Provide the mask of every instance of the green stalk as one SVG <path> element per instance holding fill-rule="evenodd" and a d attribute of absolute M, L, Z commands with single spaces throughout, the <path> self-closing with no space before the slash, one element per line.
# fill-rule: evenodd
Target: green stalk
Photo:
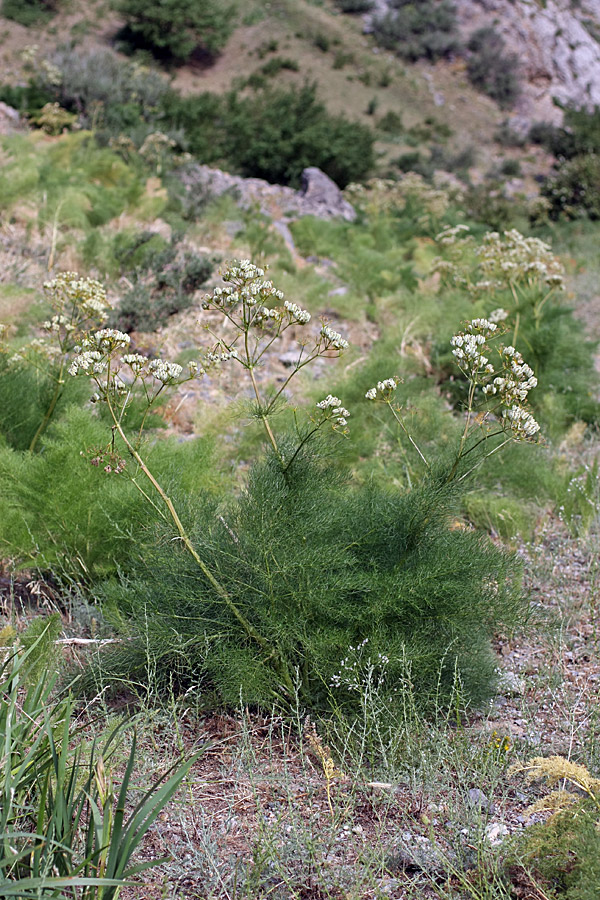
<path fill-rule="evenodd" d="M 46 429 L 51 419 L 62 393 L 65 381 L 64 380 L 65 357 L 63 356 L 58 374 L 56 380 L 54 392 L 49 406 L 32 439 L 28 450 L 33 453 L 41 436 Z"/>
<path fill-rule="evenodd" d="M 286 667 L 278 652 L 256 629 L 238 608 L 227 591 L 215 577 L 197 552 L 190 539 L 171 499 L 149 469 L 139 453 L 131 443 L 127 437 L 120 422 L 115 415 L 111 402 L 107 396 L 107 404 L 114 423 L 113 430 L 117 431 L 128 451 L 159 495 L 166 506 L 183 544 L 198 566 L 205 577 L 250 638 L 271 658 L 277 660 L 277 668 L 286 688 L 293 694 L 294 686 Z"/>

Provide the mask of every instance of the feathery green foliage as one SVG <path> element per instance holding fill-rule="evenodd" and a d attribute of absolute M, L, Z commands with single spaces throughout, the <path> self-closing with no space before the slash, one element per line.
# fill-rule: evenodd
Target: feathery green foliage
<path fill-rule="evenodd" d="M 306 451 L 284 472 L 274 456 L 254 466 L 242 497 L 218 513 L 213 507 L 202 511 L 193 541 L 243 614 L 277 652 L 269 656 L 247 636 L 186 553 L 158 544 L 142 566 L 133 564 L 126 578 L 106 586 L 106 601 L 127 640 L 102 655 L 88 683 L 146 682 L 150 674 L 200 688 L 208 702 L 237 703 L 241 689 L 243 701 L 268 706 L 282 697 L 276 658 L 284 659 L 288 670 L 297 674 L 301 702 L 312 708 L 325 708 L 332 700 L 351 710 L 353 703 L 352 687 L 335 685 L 343 661 L 355 646 L 368 639 L 368 654 L 384 672 L 386 689 L 392 698 L 408 658 L 416 692 L 425 705 L 434 699 L 447 700 L 458 676 L 466 698 L 478 702 L 490 694 L 494 679 L 494 664 L 488 640 L 500 623 L 515 624 L 523 615 L 518 566 L 513 557 L 471 531 L 450 528 L 458 498 L 435 476 L 405 494 L 370 483 L 359 489 L 334 474 L 328 460 Z"/>
<path fill-rule="evenodd" d="M 72 406 L 51 428 L 42 443 L 42 452 L 34 455 L 0 447 L 0 477 L 3 487 L 0 503 L 0 543 L 2 554 L 26 566 L 53 570 L 88 581 L 107 575 L 126 562 L 132 554 L 143 554 L 146 541 L 153 542 L 152 530 L 159 516 L 147 503 L 130 481 L 106 476 L 101 467 L 94 467 L 82 453 L 91 448 L 100 448 L 106 445 L 106 425 L 87 410 Z M 156 441 L 150 452 L 155 467 L 165 481 L 183 496 L 210 492 L 217 480 L 209 442 L 200 438 L 182 445 L 169 441 Z"/>

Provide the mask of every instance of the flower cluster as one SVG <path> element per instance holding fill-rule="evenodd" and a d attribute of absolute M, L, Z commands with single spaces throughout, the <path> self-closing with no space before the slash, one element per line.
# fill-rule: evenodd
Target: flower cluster
<path fill-rule="evenodd" d="M 94 279 L 88 278 L 80 278 L 76 272 L 66 271 L 59 274 L 53 279 L 43 285 L 44 291 L 53 309 L 57 315 L 69 316 L 69 320 L 73 320 L 75 312 L 79 313 L 79 317 L 106 320 L 108 306 L 105 289 L 101 283 Z"/>
<path fill-rule="evenodd" d="M 73 376 L 82 375 L 96 375 L 101 374 L 106 370 L 107 364 L 106 355 L 97 350 L 85 350 L 76 356 L 71 363 L 68 370 L 69 374 Z"/>
<path fill-rule="evenodd" d="M 496 377 L 490 382 L 482 387 L 483 393 L 487 395 L 499 395 L 505 405 L 524 401 L 531 389 L 536 387 L 538 382 L 531 368 L 524 362 L 520 353 L 511 346 L 503 347 L 502 354 L 504 365 L 504 375 Z"/>
<path fill-rule="evenodd" d="M 540 426 L 531 414 L 521 406 L 514 405 L 509 409 L 502 410 L 503 419 L 515 438 L 520 439 L 531 439 L 539 432 Z"/>
<path fill-rule="evenodd" d="M 96 350 L 106 355 L 111 353 L 116 349 L 123 347 L 127 347 L 130 343 L 130 336 L 126 333 L 116 329 L 110 328 L 106 328 L 98 331 L 85 337 L 82 343 L 82 350 Z"/>
<path fill-rule="evenodd" d="M 446 228 L 435 237 L 447 256 L 435 260 L 433 270 L 439 273 L 444 280 L 456 286 L 465 288 L 475 294 L 492 293 L 499 290 L 533 286 L 548 291 L 564 289 L 564 267 L 549 245 L 537 238 L 525 238 L 516 228 L 501 233 L 492 231 L 485 234 L 480 245 L 476 246 L 466 226 L 460 225 Z"/>
<path fill-rule="evenodd" d="M 373 400 L 382 399 L 387 402 L 390 399 L 392 392 L 396 390 L 397 386 L 400 382 L 400 378 L 396 376 L 392 377 L 378 382 L 376 387 L 374 387 L 368 390 L 365 395 L 366 399 Z"/>
<path fill-rule="evenodd" d="M 311 315 L 307 311 L 300 308 L 297 304 L 288 301 L 284 301 L 284 306 L 291 320 L 295 323 L 302 325 L 306 325 L 311 319 Z"/>
<path fill-rule="evenodd" d="M 341 334 L 330 328 L 327 324 L 323 324 L 320 331 L 320 334 L 324 350 L 332 349 L 341 351 L 347 349 L 349 345 L 348 341 L 343 338 Z"/>
<path fill-rule="evenodd" d="M 498 326 L 488 319 L 478 318 L 469 322 L 464 332 L 460 332 L 451 339 L 452 352 L 459 367 L 470 381 L 473 391 L 476 386 L 480 386 L 482 393 L 487 400 L 495 399 L 498 409 L 502 409 L 502 422 L 505 429 L 509 430 L 516 439 L 532 439 L 539 430 L 539 425 L 522 404 L 526 402 L 529 391 L 537 386 L 537 380 L 530 366 L 525 363 L 520 353 L 512 346 L 497 348 L 499 356 L 499 366 L 497 371 L 489 361 L 491 350 L 489 342 L 496 334 Z"/>
<path fill-rule="evenodd" d="M 274 301 L 282 301 L 284 297 L 283 292 L 276 289 L 270 280 L 264 280 L 264 269 L 256 266 L 248 260 L 233 261 L 222 275 L 225 287 L 215 287 L 212 294 L 205 296 L 202 305 L 204 309 L 215 308 L 228 311 L 241 304 L 245 311 L 254 309 L 253 323 L 262 324 L 269 319 L 281 321 L 281 312 L 270 308 L 266 304 Z"/>
<path fill-rule="evenodd" d="M 439 221 L 446 212 L 452 202 L 460 199 L 460 192 L 453 185 L 446 183 L 432 186 L 420 175 L 410 171 L 397 180 L 372 178 L 365 184 L 349 184 L 344 193 L 346 197 L 354 206 L 371 214 L 376 214 L 404 211 L 408 205 L 418 206 L 423 210 L 417 222 L 422 227 L 427 227 Z"/>
<path fill-rule="evenodd" d="M 477 249 L 481 270 L 490 277 L 502 283 L 519 282 L 531 283 L 541 281 L 549 287 L 564 289 L 564 268 L 547 243 L 535 237 L 526 238 L 515 228 L 501 234 L 497 232 L 489 232 L 484 236 L 482 245 Z"/>
<path fill-rule="evenodd" d="M 158 359 L 152 359 L 148 365 L 148 370 L 150 374 L 164 385 L 176 383 L 180 376 L 183 370 L 182 366 L 178 364 L 165 361 Z"/>
<path fill-rule="evenodd" d="M 350 415 L 349 411 L 343 407 L 339 398 L 329 394 L 327 397 L 316 404 L 317 408 L 324 412 L 327 418 L 333 418 L 335 421 L 334 427 L 338 426 L 344 428 L 347 424 L 347 420 Z"/>
<path fill-rule="evenodd" d="M 492 375 L 495 369 L 489 362 L 489 358 L 484 353 L 487 339 L 493 335 L 497 328 L 496 324 L 491 322 L 487 319 L 478 318 L 471 321 L 467 326 L 466 330 L 455 335 L 451 339 L 452 353 L 461 369 L 474 382 L 482 377 Z"/>

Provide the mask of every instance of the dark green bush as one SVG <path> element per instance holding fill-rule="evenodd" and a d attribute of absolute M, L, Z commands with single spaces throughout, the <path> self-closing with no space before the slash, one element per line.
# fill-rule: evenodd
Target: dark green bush
<path fill-rule="evenodd" d="M 342 664 L 363 641 L 391 704 L 403 702 L 399 687 L 410 665 L 411 679 L 420 702 L 448 701 L 458 680 L 463 699 L 479 701 L 488 696 L 494 682 L 494 660 L 489 640 L 501 621 L 513 624 L 523 613 L 519 584 L 519 570 L 514 557 L 472 532 L 449 527 L 458 497 L 434 477 L 407 493 L 371 485 L 359 489 L 336 478 L 329 460 L 303 454 L 284 472 L 273 457 L 254 467 L 242 498 L 223 509 L 199 509 L 195 545 L 237 606 L 273 650 L 265 653 L 244 631 L 188 555 L 163 542 L 123 579 L 106 587 L 106 600 L 128 641 L 102 656 L 100 681 L 145 680 L 151 671 L 203 689 L 206 702 L 255 703 L 268 707 L 281 694 L 280 672 L 297 673 L 301 702 L 314 710 L 333 702 L 350 710 L 357 704 L 367 671 L 356 671 L 357 690 L 335 683 Z"/>
<path fill-rule="evenodd" d="M 26 27 L 36 24 L 40 24 L 48 20 L 51 16 L 57 12 L 58 4 L 58 0 L 3 0 L 2 5 L 2 16 L 7 19 L 13 20 Z"/>
<path fill-rule="evenodd" d="M 250 96 L 241 96 L 234 92 L 228 94 L 225 115 L 224 153 L 232 165 L 243 175 L 258 177 L 274 182 L 299 186 L 301 171 L 308 166 L 318 166 L 342 188 L 350 182 L 363 179 L 374 165 L 373 133 L 367 126 L 328 113 L 324 105 L 317 99 L 315 86 L 306 84 L 300 89 L 267 89 Z"/>
<path fill-rule="evenodd" d="M 401 133 L 404 130 L 401 115 L 393 110 L 390 110 L 380 118 L 377 124 L 378 129 L 384 133 L 396 135 Z"/>
<path fill-rule="evenodd" d="M 341 12 L 349 14 L 359 14 L 369 12 L 374 6 L 373 0 L 334 0 L 337 7 Z"/>
<path fill-rule="evenodd" d="M 392 0 L 389 5 L 392 10 L 383 16 L 375 19 L 373 23 L 373 33 L 376 40 L 385 48 L 395 52 L 403 58 L 413 61 L 422 58 L 433 60 L 447 56 L 458 49 L 459 45 L 454 5 L 448 0 Z"/>
<path fill-rule="evenodd" d="M 521 162 L 517 159 L 504 159 L 500 167 L 501 174 L 510 177 L 519 177 L 522 173 Z"/>
<path fill-rule="evenodd" d="M 596 106 L 593 110 L 582 108 L 564 107 L 564 122 L 562 128 L 545 122 L 536 123 L 531 127 L 529 136 L 532 141 L 545 147 L 555 156 L 559 158 L 570 159 L 577 156 L 589 153 L 597 153 L 600 149 L 600 107 Z"/>
<path fill-rule="evenodd" d="M 154 232 L 138 232 L 134 234 L 122 233 L 113 253 L 123 273 L 127 271 L 132 287 L 123 294 L 111 317 L 111 325 L 126 332 L 137 331 L 153 331 L 165 324 L 169 316 L 188 308 L 193 302 L 193 295 L 209 278 L 213 269 L 213 260 L 187 252 L 183 254 L 178 253 L 176 240 L 169 244 Z"/>
<path fill-rule="evenodd" d="M 233 4 L 225 3 L 218 0 L 143 0 L 119 0 L 117 8 L 126 21 L 126 28 L 120 37 L 130 40 L 135 46 L 147 48 L 156 56 L 180 62 L 187 61 L 198 47 L 210 54 L 216 54 L 223 48 L 233 29 L 235 20 Z"/>
<path fill-rule="evenodd" d="M 0 90 L 0 100 L 5 103 L 17 109 L 22 115 L 29 116 L 37 115 L 45 104 L 53 101 L 57 98 L 55 91 L 39 83 L 35 79 L 30 79 L 27 85 L 1 85 Z"/>
<path fill-rule="evenodd" d="M 497 102 L 501 108 L 508 108 L 514 105 L 520 93 L 520 83 L 518 75 L 519 58 L 516 54 L 506 54 L 504 38 L 491 27 L 486 26 L 471 34 L 467 47 L 470 53 L 467 63 L 467 73 L 472 84 Z"/>
<path fill-rule="evenodd" d="M 555 171 L 542 186 L 542 193 L 550 202 L 550 214 L 553 219 L 563 215 L 572 218 L 585 214 L 594 220 L 600 218 L 600 157 L 594 153 L 588 153 L 568 160 L 558 165 Z"/>
<path fill-rule="evenodd" d="M 226 138 L 225 133 L 226 127 L 225 104 L 221 96 L 206 92 L 196 95 L 182 96 L 171 90 L 165 97 L 162 104 L 164 120 L 170 129 L 183 133 L 183 147 L 204 164 L 224 163 Z"/>

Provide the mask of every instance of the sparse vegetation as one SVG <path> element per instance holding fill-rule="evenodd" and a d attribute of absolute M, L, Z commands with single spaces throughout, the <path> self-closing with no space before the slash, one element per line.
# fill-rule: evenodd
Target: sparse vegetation
<path fill-rule="evenodd" d="M 505 53 L 505 42 L 501 35 L 490 27 L 483 27 L 472 34 L 467 45 L 469 52 L 467 63 L 467 73 L 472 84 L 496 101 L 503 110 L 513 106 L 520 93 L 519 70 L 519 62 L 517 54 Z"/>
<path fill-rule="evenodd" d="M 389 5 L 392 10 L 375 19 L 373 26 L 373 32 L 376 39 L 383 47 L 396 53 L 404 59 L 414 61 L 422 58 L 433 60 L 445 57 L 458 49 L 459 44 L 454 7 L 450 0 L 421 0 L 415 4 L 408 0 L 394 0 Z"/>

